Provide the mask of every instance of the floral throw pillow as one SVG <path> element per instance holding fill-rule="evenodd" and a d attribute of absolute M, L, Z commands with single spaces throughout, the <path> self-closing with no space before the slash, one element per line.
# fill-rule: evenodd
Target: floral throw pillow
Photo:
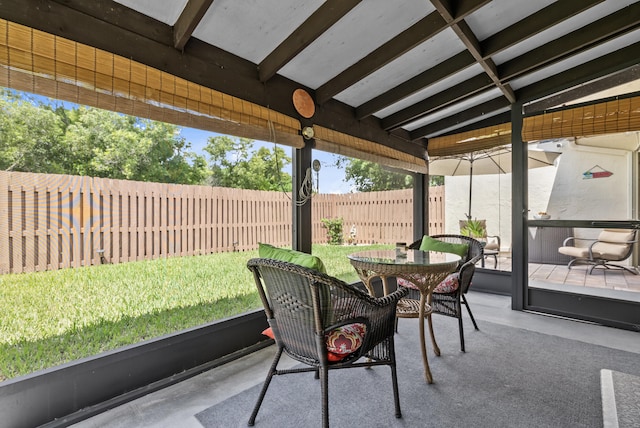
<path fill-rule="evenodd" d="M 362 346 L 366 332 L 366 325 L 362 323 L 354 323 L 339 327 L 326 334 L 325 339 L 328 352 L 328 357 L 329 361 L 338 361 L 350 354 L 357 351 Z"/>
<path fill-rule="evenodd" d="M 452 293 L 458 289 L 459 285 L 458 272 L 453 273 L 448 275 L 442 282 L 437 285 L 433 291 L 435 293 Z M 398 278 L 397 283 L 398 285 L 410 288 L 417 289 L 417 287 L 411 282 L 403 278 Z M 419 278 L 419 275 L 416 276 Z"/>
<path fill-rule="evenodd" d="M 336 362 L 341 360 L 351 353 L 355 352 L 362 346 L 366 332 L 366 325 L 362 323 L 354 323 L 342 326 L 335 329 L 325 335 L 325 339 L 328 352 L 327 357 L 330 362 Z M 261 332 L 262 334 L 274 340 L 273 329 L 270 327 Z"/>
<path fill-rule="evenodd" d="M 442 282 L 437 285 L 433 292 L 436 293 L 451 293 L 457 290 L 459 286 L 459 280 L 458 273 L 452 273 L 447 276 Z"/>

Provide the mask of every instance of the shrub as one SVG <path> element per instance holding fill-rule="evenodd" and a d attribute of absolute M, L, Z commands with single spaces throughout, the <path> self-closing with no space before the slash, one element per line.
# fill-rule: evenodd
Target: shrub
<path fill-rule="evenodd" d="M 323 226 L 327 229 L 327 233 L 328 243 L 331 245 L 343 245 L 343 218 L 330 219 L 324 218 L 322 220 Z"/>

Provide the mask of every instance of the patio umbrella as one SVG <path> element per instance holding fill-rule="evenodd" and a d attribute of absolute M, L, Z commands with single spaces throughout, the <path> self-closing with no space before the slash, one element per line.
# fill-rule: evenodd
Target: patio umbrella
<path fill-rule="evenodd" d="M 505 174 L 512 172 L 511 145 L 484 150 L 481 150 L 463 154 L 430 158 L 429 163 L 429 175 L 456 176 L 469 175 L 469 208 L 466 214 L 467 218 L 471 220 L 471 204 L 473 175 Z M 528 150 L 528 167 L 529 169 L 553 165 L 555 160 L 560 153 L 549 152 L 534 150 Z"/>

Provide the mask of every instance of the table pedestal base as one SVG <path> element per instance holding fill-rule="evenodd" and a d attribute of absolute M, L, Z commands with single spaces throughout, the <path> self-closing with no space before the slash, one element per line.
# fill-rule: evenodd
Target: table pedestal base
<path fill-rule="evenodd" d="M 402 299 L 398 302 L 397 309 L 397 316 L 400 318 L 419 318 L 419 328 L 420 342 L 424 368 L 425 379 L 429 384 L 433 383 L 433 378 L 429 367 L 427 354 L 424 323 L 426 318 L 429 327 L 429 331 L 434 352 L 438 356 L 440 356 L 440 350 L 437 344 L 434 333 L 432 321 L 432 310 L 431 305 L 427 304 L 425 296 L 422 295 L 420 300 L 414 299 Z"/>
<path fill-rule="evenodd" d="M 384 295 L 389 294 L 388 277 L 394 277 L 404 279 L 420 292 L 420 299 L 402 299 L 398 302 L 396 311 L 397 317 L 412 318 L 420 318 L 420 340 L 426 381 L 433 384 L 433 378 L 428 364 L 424 323 L 426 318 L 429 325 L 430 334 L 435 354 L 439 356 L 440 352 L 435 339 L 431 317 L 432 311 L 430 304 L 432 291 L 445 277 L 456 269 L 461 257 L 453 254 L 433 252 L 425 252 L 417 250 L 408 250 L 404 256 L 400 257 L 392 250 L 373 250 L 353 254 L 349 256 L 351 263 L 371 295 L 376 296 L 371 281 L 376 277 L 382 279 Z"/>

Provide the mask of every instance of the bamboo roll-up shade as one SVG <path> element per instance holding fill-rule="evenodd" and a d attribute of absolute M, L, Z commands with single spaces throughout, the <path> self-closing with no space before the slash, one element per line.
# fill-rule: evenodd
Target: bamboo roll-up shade
<path fill-rule="evenodd" d="M 430 156 L 447 156 L 473 152 L 479 150 L 483 150 L 511 143 L 511 122 L 498 125 L 479 129 L 440 137 L 436 137 L 428 139 L 427 151 Z"/>
<path fill-rule="evenodd" d="M 0 20 L 0 85 L 67 101 L 174 124 L 267 141 L 273 141 L 298 148 L 304 145 L 299 133 L 301 123 L 296 119 L 255 104 L 188 81 L 117 55 L 4 20 Z"/>
<path fill-rule="evenodd" d="M 523 141 L 529 141 L 560 138 L 608 134 L 640 130 L 640 96 L 621 98 L 604 102 L 549 112 L 524 118 L 522 135 Z"/>
<path fill-rule="evenodd" d="M 381 144 L 376 143 L 332 130 L 318 125 L 313 125 L 316 145 L 316 149 L 351 157 L 362 159 L 392 167 L 426 174 L 428 170 L 425 160 Z"/>

